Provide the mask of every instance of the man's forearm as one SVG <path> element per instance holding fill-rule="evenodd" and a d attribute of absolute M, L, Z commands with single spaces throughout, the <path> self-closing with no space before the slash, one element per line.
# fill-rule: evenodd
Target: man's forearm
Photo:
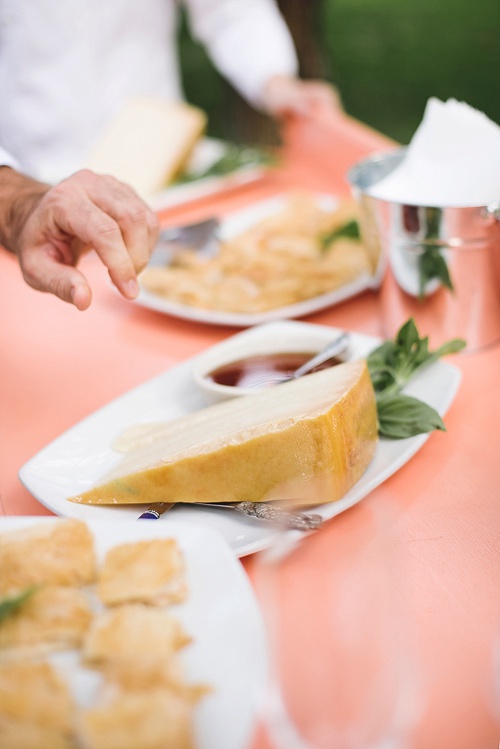
<path fill-rule="evenodd" d="M 29 216 L 41 198 L 48 191 L 49 186 L 24 175 L 7 166 L 0 166 L 0 244 L 12 252 L 16 252 L 18 239 Z"/>

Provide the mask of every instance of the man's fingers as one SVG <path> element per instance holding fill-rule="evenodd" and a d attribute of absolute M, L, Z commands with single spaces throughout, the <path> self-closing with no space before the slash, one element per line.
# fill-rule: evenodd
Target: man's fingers
<path fill-rule="evenodd" d="M 96 206 L 114 219 L 120 228 L 124 243 L 132 260 L 136 272 L 139 273 L 147 264 L 159 233 L 159 223 L 157 217 L 129 186 L 107 176 L 96 179 L 94 174 L 89 180 L 89 196 Z"/>
<path fill-rule="evenodd" d="M 84 275 L 74 267 L 61 263 L 54 254 L 51 246 L 45 247 L 39 247 L 25 250 L 20 258 L 23 275 L 27 283 L 37 290 L 54 294 L 62 300 L 73 304 L 80 310 L 86 310 L 90 305 L 92 297 L 90 287 Z"/>
<path fill-rule="evenodd" d="M 54 250 L 53 258 L 58 265 L 75 266 L 84 247 L 94 249 L 108 270 L 111 279 L 118 289 L 126 298 L 133 299 L 140 293 L 136 274 L 144 268 L 148 261 L 159 232 L 158 220 L 154 214 L 130 187 L 111 177 L 98 175 L 88 170 L 82 170 L 50 189 L 40 201 L 23 231 L 21 250 L 37 246 L 40 250 L 47 242 Z M 73 300 L 78 308 L 83 308 L 89 298 L 84 286 L 78 285 L 73 290 Z M 53 292 L 69 301 L 68 287 Z M 54 284 L 60 284 L 60 276 L 56 274 Z M 46 291 L 48 282 L 48 276 L 43 282 Z"/>
<path fill-rule="evenodd" d="M 106 267 L 113 282 L 122 294 L 129 299 L 135 298 L 138 293 L 138 287 L 135 267 L 117 222 L 92 202 L 86 195 L 82 195 L 77 209 L 68 210 L 67 206 L 54 205 L 54 217 L 58 227 L 72 237 L 78 238 L 84 245 L 92 246 Z"/>
<path fill-rule="evenodd" d="M 71 298 L 73 303 L 78 310 L 83 311 L 87 309 L 90 305 L 92 300 L 92 293 L 89 285 L 86 283 L 77 283 L 72 286 L 71 293 Z"/>

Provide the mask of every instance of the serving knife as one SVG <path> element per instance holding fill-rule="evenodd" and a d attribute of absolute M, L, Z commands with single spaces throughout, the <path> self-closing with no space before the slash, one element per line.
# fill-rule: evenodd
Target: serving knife
<path fill-rule="evenodd" d="M 266 521 L 270 521 L 287 528 L 305 531 L 316 530 L 321 526 L 323 519 L 319 514 L 294 511 L 290 511 L 267 502 L 251 502 L 245 501 L 234 503 L 190 503 L 190 506 L 196 505 L 221 508 L 234 510 L 245 515 Z M 177 503 L 155 503 L 140 515 L 138 519 L 157 519 Z"/>
<path fill-rule="evenodd" d="M 157 520 L 163 514 L 173 507 L 175 503 L 157 503 L 152 505 L 137 518 L 140 519 L 150 519 Z"/>

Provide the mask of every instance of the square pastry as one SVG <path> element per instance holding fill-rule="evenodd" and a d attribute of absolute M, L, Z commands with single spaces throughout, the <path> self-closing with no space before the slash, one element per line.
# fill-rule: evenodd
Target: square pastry
<path fill-rule="evenodd" d="M 168 659 L 192 640 L 185 632 L 181 624 L 177 619 L 162 610 L 139 604 L 127 604 L 106 610 L 96 617 L 84 641 L 83 654 L 85 661 L 92 664 L 109 663 L 116 661 L 140 661 Z"/>
<path fill-rule="evenodd" d="M 185 599 L 187 592 L 184 559 L 175 539 L 150 539 L 152 540 L 117 545 L 108 552 L 97 580 L 97 593 L 105 605 L 113 605 L 128 602 L 140 602 L 161 605 L 178 602 Z"/>
<path fill-rule="evenodd" d="M 85 523 L 77 520 L 59 520 L 54 523 L 39 523 L 25 528 L 3 532 L 0 536 L 0 595 L 10 595 L 34 585 L 43 584 L 77 586 L 89 584 L 95 580 L 96 562 L 93 536 Z"/>

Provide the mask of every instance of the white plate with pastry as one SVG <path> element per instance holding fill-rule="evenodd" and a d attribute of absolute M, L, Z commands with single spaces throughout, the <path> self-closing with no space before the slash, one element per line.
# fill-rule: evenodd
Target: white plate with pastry
<path fill-rule="evenodd" d="M 202 685 L 201 696 L 188 706 L 187 731 L 179 729 L 183 737 L 193 729 L 193 740 L 181 744 L 188 749 L 246 749 L 251 738 L 258 704 L 263 692 L 266 676 L 266 646 L 260 612 L 250 584 L 239 563 L 218 533 L 199 525 L 174 522 L 167 524 L 92 520 L 82 523 L 55 518 L 5 517 L 0 519 L 0 541 L 4 562 L 12 570 L 16 564 L 15 543 L 7 541 L 14 530 L 18 537 L 19 551 L 30 564 L 18 576 L 18 585 L 39 584 L 39 591 L 54 589 L 49 584 L 64 584 L 66 590 L 84 591 L 93 617 L 80 642 L 69 648 L 60 644 L 42 658 L 62 679 L 77 706 L 79 717 L 75 723 L 64 712 L 64 702 L 56 722 L 58 726 L 68 724 L 66 730 L 82 731 L 93 739 L 89 746 L 102 747 L 105 727 L 116 721 L 134 749 L 140 745 L 140 730 L 165 730 L 165 715 L 154 715 L 153 706 L 161 707 L 160 691 L 151 690 L 149 681 L 141 682 L 141 713 L 135 724 L 125 701 L 120 702 L 121 716 L 112 711 L 117 707 L 113 697 L 128 697 L 136 686 L 129 675 L 122 681 L 112 682 L 112 692 L 106 691 L 108 673 L 88 664 L 88 653 L 95 659 L 106 616 L 117 619 L 133 610 L 146 618 L 165 615 L 174 619 L 190 641 L 174 654 L 182 670 L 182 684 L 190 686 Z M 134 592 L 108 559 L 107 576 L 104 572 L 104 560 L 108 554 L 121 555 L 122 563 L 135 565 L 134 550 L 140 543 L 142 558 L 146 547 L 172 543 L 183 562 L 180 576 L 186 589 L 183 600 L 160 606 L 138 602 L 126 604 L 126 592 Z M 139 658 L 139 671 L 150 643 L 145 642 L 147 634 L 136 629 L 127 633 L 132 639 L 127 656 Z M 124 591 L 121 605 L 103 606 L 96 593 L 104 580 L 108 587 L 114 576 L 115 589 Z M 102 658 L 115 658 L 124 630 L 117 624 Z M 97 582 L 84 573 L 89 569 L 87 544 L 92 542 L 97 564 Z M 5 700 L 0 686 L 0 715 L 12 717 L 12 700 Z M 23 708 L 25 722 L 40 720 L 28 699 Z M 9 650 L 4 632 L 0 670 L 9 662 L 5 657 Z M 68 561 L 66 571 L 57 557 L 59 546 Z M 11 724 L 12 736 L 20 738 L 21 727 Z M 103 713 L 92 717 L 92 710 L 109 708 L 106 718 Z M 82 525 L 90 532 L 90 541 L 82 536 Z M 155 645 L 155 662 L 163 655 Z M 37 565 L 37 556 L 42 553 L 44 565 Z M 31 692 L 38 680 L 31 674 Z M 49 709 L 54 717 L 56 709 L 55 699 Z M 181 743 L 167 744 L 178 749 Z M 51 552 L 55 563 L 50 565 Z M 71 534 L 78 537 L 73 543 Z"/>
<path fill-rule="evenodd" d="M 22 482 L 41 503 L 58 515 L 86 520 L 136 520 L 145 508 L 144 504 L 104 506 L 80 504 L 68 501 L 68 497 L 87 491 L 97 484 L 105 473 L 116 465 L 122 457 L 113 447 L 118 437 L 130 426 L 175 419 L 199 410 L 208 404 L 206 393 L 195 384 L 193 370 L 202 357 L 236 351 L 239 357 L 248 345 L 248 352 L 255 350 L 256 343 L 274 341 L 278 347 L 303 337 L 314 350 L 319 350 L 340 332 L 336 328 L 293 321 L 282 321 L 251 328 L 229 338 L 205 352 L 178 365 L 118 398 L 77 424 L 43 449 L 22 467 L 19 475 Z M 232 510 L 180 505 L 172 509 L 157 522 L 162 525 L 175 520 L 197 523 L 219 530 L 237 556 L 243 556 L 271 546 L 276 538 L 277 529 L 266 522 L 243 516 Z M 340 500 L 322 505 L 315 509 L 325 519 L 331 518 L 357 503 L 407 462 L 429 438 L 423 434 L 401 440 L 380 439 L 368 468 L 354 486 Z M 447 362 L 437 361 L 416 375 L 405 389 L 406 393 L 426 402 L 443 416 L 453 401 L 461 379 L 460 370 Z M 350 358 L 362 358 L 380 343 L 380 339 L 352 332 L 350 336 Z"/>
<path fill-rule="evenodd" d="M 165 255 L 164 246 L 152 256 L 149 266 L 139 277 L 141 292 L 135 303 L 162 313 L 209 324 L 246 327 L 276 320 L 299 318 L 339 303 L 379 284 L 377 262 L 370 258 L 365 246 L 354 236 L 339 236 L 330 244 L 323 244 L 323 239 L 335 229 L 352 224 L 357 210 L 351 201 L 340 202 L 334 195 L 294 191 L 258 202 L 227 216 L 221 223 L 217 236 L 219 243 L 218 252 L 209 258 L 188 250 Z"/>

